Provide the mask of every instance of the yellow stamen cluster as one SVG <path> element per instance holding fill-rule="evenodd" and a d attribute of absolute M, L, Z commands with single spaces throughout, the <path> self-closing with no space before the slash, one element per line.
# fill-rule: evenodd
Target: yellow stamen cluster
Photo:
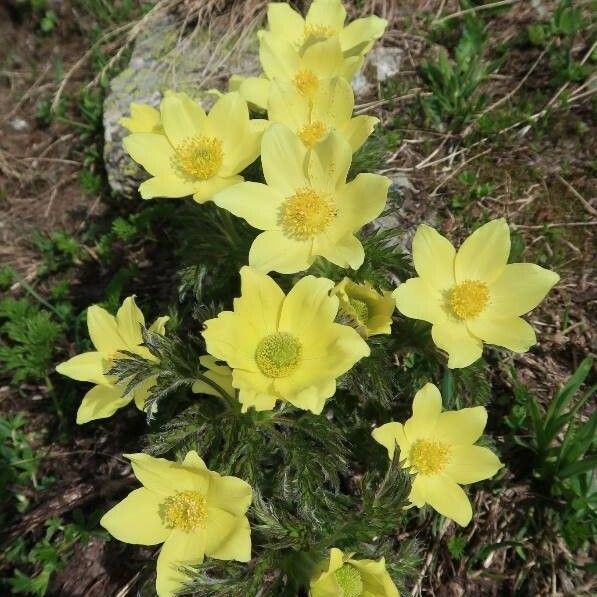
<path fill-rule="evenodd" d="M 294 335 L 284 332 L 278 332 L 267 336 L 262 339 L 257 346 L 255 353 L 255 360 L 258 367 L 263 374 L 272 378 L 277 378 L 286 377 L 294 371 L 300 362 L 302 355 L 302 346 L 299 341 Z"/>
<path fill-rule="evenodd" d="M 369 312 L 369 308 L 366 302 L 353 298 L 349 298 L 349 302 L 351 306 L 354 310 L 357 318 L 360 323 L 366 324 L 368 321 L 370 316 Z"/>
<path fill-rule="evenodd" d="M 311 70 L 303 69 L 298 71 L 293 80 L 295 86 L 299 92 L 308 97 L 313 96 L 319 87 L 319 79 Z"/>
<path fill-rule="evenodd" d="M 334 576 L 340 588 L 341 588 L 343 597 L 360 597 L 363 593 L 364 586 L 361 574 L 357 568 L 350 564 L 344 564 L 343 566 L 334 572 Z"/>
<path fill-rule="evenodd" d="M 307 24 L 305 27 L 304 34 L 305 40 L 313 39 L 318 40 L 324 40 L 329 38 L 335 35 L 336 31 L 332 28 L 326 25 L 318 24 Z"/>
<path fill-rule="evenodd" d="M 468 319 L 476 317 L 484 310 L 488 303 L 490 298 L 489 289 L 486 283 L 475 280 L 467 280 L 453 287 L 449 295 L 449 300 L 450 306 L 455 315 L 462 319 Z"/>
<path fill-rule="evenodd" d="M 283 231 L 287 236 L 296 240 L 307 240 L 324 231 L 337 215 L 337 209 L 330 200 L 310 188 L 297 189 L 296 194 L 285 200 L 280 209 L 279 222 Z"/>
<path fill-rule="evenodd" d="M 447 445 L 439 441 L 418 439 L 412 445 L 410 449 L 409 460 L 419 474 L 426 475 L 431 475 L 439 473 L 448 462 L 450 449 Z"/>
<path fill-rule="evenodd" d="M 200 180 L 206 180 L 214 176 L 219 170 L 223 161 L 222 141 L 218 138 L 199 135 L 187 139 L 177 146 L 173 165 L 184 175 L 193 179 Z"/>
<path fill-rule="evenodd" d="M 328 128 L 322 121 L 314 121 L 299 129 L 298 135 L 303 142 L 308 146 L 311 147 L 326 135 Z"/>
<path fill-rule="evenodd" d="M 204 527 L 208 516 L 206 497 L 199 492 L 188 490 L 176 494 L 167 498 L 162 507 L 162 515 L 165 526 L 169 528 L 178 529 L 185 531 L 193 531 Z"/>

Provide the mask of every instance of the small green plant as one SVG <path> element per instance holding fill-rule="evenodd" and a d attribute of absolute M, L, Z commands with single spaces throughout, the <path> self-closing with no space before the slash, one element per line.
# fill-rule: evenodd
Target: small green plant
<path fill-rule="evenodd" d="M 478 175 L 468 170 L 463 170 L 457 177 L 458 182 L 462 185 L 462 191 L 451 196 L 450 202 L 451 208 L 455 211 L 461 210 L 469 204 L 488 195 L 493 191 L 495 187 L 492 183 L 486 182 L 480 182 Z"/>
<path fill-rule="evenodd" d="M 10 266 L 4 266 L 0 268 L 0 290 L 6 290 L 13 284 L 15 277 L 16 271 Z"/>
<path fill-rule="evenodd" d="M 81 255 L 82 251 L 81 245 L 75 237 L 66 232 L 56 231 L 50 234 L 46 234 L 37 230 L 32 237 L 32 243 L 42 256 L 43 262 L 38 271 L 40 275 L 55 272 L 75 264 Z"/>

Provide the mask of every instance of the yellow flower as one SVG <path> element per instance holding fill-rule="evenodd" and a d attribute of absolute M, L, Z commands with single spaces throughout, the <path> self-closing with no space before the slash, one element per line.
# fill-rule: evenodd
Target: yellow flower
<path fill-rule="evenodd" d="M 76 424 L 83 424 L 93 420 L 110 417 L 119 409 L 130 403 L 133 398 L 138 409 L 142 411 L 150 387 L 155 384 L 155 378 L 150 378 L 127 396 L 123 396 L 123 389 L 115 385 L 112 378 L 106 374 L 120 351 L 129 351 L 150 360 L 154 359 L 148 349 L 142 345 L 141 325 L 145 325 L 144 317 L 132 296 L 125 299 L 115 317 L 97 305 L 90 306 L 87 311 L 87 322 L 90 338 L 96 350 L 77 355 L 56 367 L 57 372 L 73 379 L 97 384 L 85 395 L 77 413 Z M 163 335 L 165 331 L 164 327 L 169 317 L 158 317 L 149 330 Z"/>
<path fill-rule="evenodd" d="M 314 41 L 337 38 L 345 55 L 357 55 L 362 56 L 370 50 L 376 40 L 382 36 L 387 26 L 387 21 L 374 15 L 356 20 L 345 26 L 346 11 L 341 0 L 313 0 L 305 19 L 285 2 L 273 2 L 268 4 L 268 16 L 269 32 L 278 38 L 289 42 L 299 50 Z"/>
<path fill-rule="evenodd" d="M 352 282 L 349 278 L 345 278 L 333 288 L 333 294 L 339 297 L 340 305 L 340 310 L 351 318 L 358 332 L 365 338 L 374 335 L 391 333 L 392 314 L 395 307 L 394 299 L 389 291 L 378 292 L 367 282 L 360 284 Z"/>
<path fill-rule="evenodd" d="M 208 370 L 202 373 L 205 377 L 219 385 L 230 397 L 235 397 L 235 391 L 232 385 L 232 370 L 226 365 L 219 364 L 217 359 L 210 355 L 205 355 L 200 357 L 200 364 Z M 198 380 L 192 386 L 192 392 L 197 393 L 220 397 L 221 393 L 206 382 L 202 380 Z"/>
<path fill-rule="evenodd" d="M 385 204 L 390 180 L 386 177 L 374 174 L 360 174 L 347 185 L 346 180 L 352 157 L 350 146 L 339 134 L 333 131 L 310 151 L 290 129 L 281 124 L 273 124 L 264 135 L 262 145 L 262 167 L 267 184 L 248 182 L 233 186 L 217 194 L 213 199 L 216 204 L 243 218 L 252 226 L 265 231 L 254 240 L 249 255 L 249 265 L 265 272 L 293 273 L 307 269 L 319 255 L 339 266 L 357 269 L 364 261 L 364 249 L 354 233 L 381 213 Z"/>
<path fill-rule="evenodd" d="M 272 84 L 268 104 L 268 117 L 270 121 L 285 124 L 300 138 L 307 147 L 312 147 L 324 138 L 332 130 L 338 131 L 349 143 L 353 153 L 359 149 L 373 130 L 378 121 L 375 117 L 362 115 L 352 118 L 354 103 L 354 95 L 351 85 L 344 79 L 337 77 L 322 82 L 311 101 L 301 93 L 290 83 L 276 82 Z"/>
<path fill-rule="evenodd" d="M 103 516 L 100 523 L 114 538 L 127 543 L 145 545 L 163 544 L 157 562 L 156 590 L 159 597 L 170 597 L 182 588 L 189 577 L 179 568 L 201 564 L 205 555 L 222 560 L 250 561 L 251 555 L 251 542 L 249 522 L 245 514 L 252 502 L 252 490 L 249 484 L 234 476 L 221 476 L 216 472 L 210 471 L 195 451 L 189 451 L 181 464 L 141 453 L 125 455 L 131 462 L 134 474 L 144 487 L 135 490 Z"/>
<path fill-rule="evenodd" d="M 121 118 L 118 122 L 131 133 L 158 133 L 163 134 L 161 122 L 160 112 L 151 106 L 146 104 L 138 103 L 130 103 L 130 110 L 131 116 Z"/>
<path fill-rule="evenodd" d="M 333 322 L 338 309 L 338 298 L 328 296 L 333 284 L 330 280 L 308 276 L 301 279 L 286 296 L 270 277 L 250 267 L 242 267 L 241 272 L 241 297 L 234 300 L 234 310 L 221 312 L 217 318 L 209 320 L 203 333 L 209 354 L 224 361 L 233 369 L 232 385 L 239 390 L 239 399 L 245 412 L 250 406 L 259 411 L 273 409 L 277 400 L 284 400 L 299 408 L 320 414 L 327 399 L 334 395 L 336 388 L 336 378 L 347 371 L 361 358 L 369 355 L 369 347 L 353 328 Z"/>
<path fill-rule="evenodd" d="M 331 548 L 329 560 L 320 565 L 320 572 L 311 580 L 309 597 L 401 597 L 385 566 L 385 561 L 383 557 L 377 561 L 368 559 L 358 560 L 353 559 L 353 554 L 344 554 L 339 548 Z"/>
<path fill-rule="evenodd" d="M 503 465 L 489 449 L 474 445 L 482 434 L 487 420 L 486 408 L 480 406 L 453 411 L 442 412 L 442 401 L 440 393 L 435 385 L 428 383 L 415 395 L 412 408 L 413 414 L 404 425 L 392 421 L 373 430 L 372 437 L 387 449 L 390 459 L 394 458 L 395 445 L 399 446 L 404 469 L 409 467 L 416 475 L 412 483 L 409 499 L 414 506 L 421 507 L 427 503 L 438 512 L 465 527 L 472 519 L 472 508 L 468 498 L 460 486 L 491 478 Z"/>
<path fill-rule="evenodd" d="M 408 317 L 432 322 L 432 335 L 435 345 L 449 353 L 448 368 L 466 367 L 481 357 L 483 342 L 507 348 L 515 352 L 525 352 L 537 341 L 533 328 L 520 317 L 535 308 L 558 281 L 559 275 L 534 264 L 522 263 L 507 264 L 510 251 L 510 237 L 507 222 L 502 218 L 486 223 L 468 237 L 457 252 L 450 242 L 429 226 L 420 225 L 413 240 L 413 262 L 419 277 L 411 279 L 400 285 L 394 292 L 398 310 Z"/>
<path fill-rule="evenodd" d="M 250 77 L 240 80 L 236 79 L 233 85 L 238 85 L 239 91 L 246 100 L 266 110 L 271 84 L 274 80 L 289 84 L 311 102 L 325 80 L 339 76 L 350 82 L 364 62 L 361 56 L 344 57 L 339 41 L 335 38 L 310 44 L 303 52 L 299 52 L 288 42 L 273 36 L 270 32 L 262 32 L 260 34 L 260 60 L 264 73 L 263 77 Z"/>
<path fill-rule="evenodd" d="M 218 99 L 207 116 L 199 105 L 183 93 L 169 93 L 161 102 L 160 111 L 164 134 L 145 132 L 134 133 L 124 138 L 124 147 L 131 157 L 148 171 L 153 177 L 139 185 L 139 191 L 144 199 L 159 197 L 184 197 L 192 195 L 197 202 L 202 203 L 210 199 L 217 191 L 243 180 L 238 174 L 258 157 L 261 137 L 267 122 L 262 120 L 250 120 L 246 103 L 238 93 L 228 93 Z"/>

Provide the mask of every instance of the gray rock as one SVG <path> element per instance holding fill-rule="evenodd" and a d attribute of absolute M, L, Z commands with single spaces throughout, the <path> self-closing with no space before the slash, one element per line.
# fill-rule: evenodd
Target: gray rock
<path fill-rule="evenodd" d="M 402 61 L 404 53 L 401 48 L 382 46 L 378 44 L 367 54 L 363 70 L 355 78 L 352 83 L 357 97 L 364 97 L 377 94 L 378 85 L 396 76 L 400 71 Z"/>

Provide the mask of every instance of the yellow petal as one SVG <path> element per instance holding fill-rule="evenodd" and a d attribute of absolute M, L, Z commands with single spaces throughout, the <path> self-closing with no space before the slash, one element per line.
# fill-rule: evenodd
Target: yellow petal
<path fill-rule="evenodd" d="M 353 118 L 348 121 L 339 129 L 350 145 L 353 153 L 357 151 L 364 143 L 374 130 L 380 119 L 374 117 L 362 115 Z"/>
<path fill-rule="evenodd" d="M 333 193 L 344 186 L 352 158 L 352 150 L 345 138 L 339 132 L 331 131 L 323 140 L 316 144 L 310 154 L 308 161 L 308 174 L 312 185 L 318 192 Z"/>
<path fill-rule="evenodd" d="M 350 84 L 344 79 L 340 77 L 335 77 L 331 79 L 322 81 L 313 99 L 312 120 L 327 123 L 331 126 L 338 128 L 344 125 L 350 121 L 354 107 L 354 93 Z"/>
<path fill-rule="evenodd" d="M 411 418 L 407 420 L 404 426 L 404 432 L 409 444 L 419 438 L 434 437 L 435 428 L 442 409 L 442 400 L 441 395 L 437 387 L 433 383 L 428 383 L 415 394 L 412 407 L 413 413 Z M 408 456 L 405 453 L 403 457 Z"/>
<path fill-rule="evenodd" d="M 401 441 L 406 441 L 402 424 L 398 422 L 390 422 L 375 428 L 372 432 L 373 439 L 387 449 L 389 458 L 393 459 L 399 436 L 404 436 Z"/>
<path fill-rule="evenodd" d="M 119 334 L 130 347 L 134 347 L 142 343 L 141 326 L 145 325 L 144 315 L 135 303 L 135 297 L 131 296 L 126 298 L 117 313 L 116 318 Z"/>
<path fill-rule="evenodd" d="M 422 278 L 412 278 L 401 284 L 398 287 L 393 293 L 398 310 L 404 315 L 411 318 L 418 319 L 434 323 L 441 323 L 447 319 L 446 311 L 442 308 L 443 300 L 442 294 L 435 288 L 431 286 Z"/>
<path fill-rule="evenodd" d="M 355 76 L 363 67 L 364 59 L 362 56 L 354 56 L 350 57 L 344 58 L 343 62 L 339 69 L 338 74 L 343 77 L 348 81 L 352 81 Z"/>
<path fill-rule="evenodd" d="M 454 264 L 455 278 L 458 283 L 468 280 L 479 280 L 491 284 L 504 272 L 510 251 L 510 235 L 508 226 L 505 219 L 501 218 L 489 222 L 479 228 L 466 239 L 458 251 Z"/>
<path fill-rule="evenodd" d="M 100 523 L 112 536 L 122 542 L 141 545 L 153 545 L 164 542 L 170 532 L 163 524 L 160 514 L 160 509 L 163 500 L 158 496 L 146 488 L 139 488 L 132 492 L 103 516 Z"/>
<path fill-rule="evenodd" d="M 285 199 L 281 194 L 264 184 L 252 182 L 245 182 L 227 188 L 219 192 L 213 199 L 218 206 L 231 212 L 236 216 L 244 219 L 253 227 L 262 230 L 275 230 L 279 229 L 278 219 L 280 206 Z"/>
<path fill-rule="evenodd" d="M 268 79 L 273 80 L 277 79 L 284 80 L 290 80 L 300 68 L 301 62 L 299 55 L 287 41 L 274 38 L 271 33 L 263 32 L 260 36 L 260 50 L 259 52 L 261 65 Z"/>
<path fill-rule="evenodd" d="M 342 68 L 345 62 L 342 53 L 339 42 L 337 38 L 331 38 L 324 41 L 314 43 L 308 46 L 304 52 L 302 59 L 302 67 L 310 70 L 321 79 L 331 78 L 342 73 Z"/>
<path fill-rule="evenodd" d="M 239 391 L 239 401 L 242 406 L 242 412 L 245 413 L 251 408 L 258 412 L 263 411 L 268 411 L 273 409 L 279 397 L 272 394 L 268 394 L 255 391 L 246 388 Z"/>
<path fill-rule="evenodd" d="M 346 11 L 340 0 L 314 0 L 311 5 L 307 13 L 305 21 L 308 25 L 321 26 L 325 26 L 335 31 L 340 31 L 343 27 L 346 16 Z"/>
<path fill-rule="evenodd" d="M 197 186 L 196 182 L 184 179 L 174 174 L 169 175 L 161 175 L 145 181 L 139 186 L 139 192 L 143 199 L 164 198 L 179 198 L 189 196 L 193 194 Z"/>
<path fill-rule="evenodd" d="M 263 110 L 267 109 L 269 92 L 271 83 L 268 79 L 261 77 L 247 77 L 241 82 L 238 90 L 247 102 Z"/>
<path fill-rule="evenodd" d="M 112 353 L 126 346 L 126 344 L 118 332 L 116 318 L 105 310 L 97 305 L 93 305 L 87 308 L 87 324 L 90 337 L 93 344 L 98 351 L 105 353 Z"/>
<path fill-rule="evenodd" d="M 135 133 L 128 136 L 123 139 L 123 144 L 126 151 L 134 161 L 142 165 L 145 170 L 154 176 L 167 176 L 173 174 L 172 161 L 175 154 L 174 150 L 168 140 L 164 135 L 152 133 Z"/>
<path fill-rule="evenodd" d="M 251 558 L 251 535 L 248 519 L 244 516 L 236 516 L 217 507 L 209 507 L 205 532 L 206 538 L 205 554 L 216 559 L 248 562 Z"/>
<path fill-rule="evenodd" d="M 378 560 L 356 560 L 350 559 L 349 563 L 357 569 L 361 575 L 363 583 L 363 595 L 367 595 L 383 597 L 400 597 L 399 593 L 386 568 L 385 560 L 383 557 Z"/>
<path fill-rule="evenodd" d="M 487 421 L 487 412 L 484 406 L 475 406 L 477 407 L 465 408 L 455 411 L 447 411 L 440 414 L 435 432 L 436 438 L 440 441 L 455 445 L 458 444 L 473 444 L 481 437 Z"/>
<path fill-rule="evenodd" d="M 190 579 L 180 568 L 184 566 L 193 566 L 202 563 L 204 558 L 206 540 L 205 533 L 189 533 L 179 530 L 173 530 L 166 540 L 160 551 L 156 567 L 157 571 L 156 590 L 158 597 L 174 597 L 175 593 L 181 590 Z"/>
<path fill-rule="evenodd" d="M 302 40 L 305 22 L 302 16 L 294 10 L 285 2 L 270 2 L 267 6 L 267 18 L 270 31 L 278 37 L 286 40 L 291 43 L 300 43 Z"/>
<path fill-rule="evenodd" d="M 104 374 L 105 368 L 105 361 L 100 352 L 87 352 L 75 356 L 67 361 L 56 366 L 56 371 L 60 374 L 79 381 L 86 381 L 98 384 L 106 385 L 110 383 Z"/>
<path fill-rule="evenodd" d="M 297 136 L 286 126 L 279 124 L 272 124 L 263 136 L 261 154 L 262 165 L 265 179 L 269 185 L 286 197 L 293 196 L 298 188 L 309 186 L 306 174 L 306 166 L 307 150 Z"/>
<path fill-rule="evenodd" d="M 86 393 L 77 412 L 76 423 L 81 424 L 94 420 L 110 417 L 119 409 L 127 405 L 131 400 L 133 396 L 123 397 L 123 393 L 121 389 L 115 386 L 97 385 Z"/>
<path fill-rule="evenodd" d="M 518 317 L 504 318 L 494 318 L 482 315 L 474 319 L 467 321 L 467 326 L 472 333 L 487 343 L 503 347 L 518 353 L 523 353 L 536 343 L 536 338 L 535 333 L 531 325 L 524 320 Z"/>
<path fill-rule="evenodd" d="M 421 475 L 416 475 L 413 477 L 411 477 L 411 490 L 409 494 L 408 498 L 411 504 L 419 508 L 421 508 L 425 505 L 426 501 L 426 497 L 424 477 Z"/>
<path fill-rule="evenodd" d="M 236 516 L 241 516 L 245 514 L 252 502 L 252 489 L 250 485 L 244 481 L 234 476 L 222 476 L 212 474 L 209 490 L 207 497 L 208 503 L 227 512 Z"/>
<path fill-rule="evenodd" d="M 469 484 L 493 477 L 497 472 L 503 466 L 499 459 L 492 451 L 487 448 L 471 445 L 457 445 L 450 448 L 449 462 L 444 469 L 444 473 L 451 478 L 457 483 L 462 484 Z"/>
<path fill-rule="evenodd" d="M 159 316 L 151 325 L 149 330 L 153 332 L 164 336 L 166 332 L 165 327 L 170 318 L 169 316 Z"/>
<path fill-rule="evenodd" d="M 295 86 L 286 81 L 274 81 L 271 86 L 268 101 L 268 117 L 270 121 L 283 124 L 296 132 L 309 123 L 311 110 L 309 99 L 296 90 Z"/>
<path fill-rule="evenodd" d="M 356 270 L 364 263 L 364 249 L 360 241 L 353 234 L 349 234 L 332 243 L 327 243 L 324 235 L 317 239 L 317 244 L 314 243 L 313 254 L 323 256 L 329 261 L 340 267 L 350 267 Z"/>
<path fill-rule="evenodd" d="M 202 473 L 208 469 L 204 461 L 198 454 L 195 450 L 188 451 L 183 460 L 182 463 L 186 468 L 193 470 L 193 469 Z"/>
<path fill-rule="evenodd" d="M 294 273 L 308 269 L 314 260 L 311 251 L 311 241 L 296 241 L 287 237 L 280 231 L 275 230 L 262 232 L 254 241 L 249 252 L 249 265 L 263 272 L 274 271 L 285 274 Z"/>
<path fill-rule="evenodd" d="M 424 484 L 426 501 L 431 507 L 444 516 L 456 522 L 461 526 L 467 526 L 472 518 L 472 508 L 469 500 L 462 488 L 448 476 L 439 474 L 439 475 L 424 476 Z"/>
<path fill-rule="evenodd" d="M 434 342 L 438 347 L 447 352 L 449 357 L 448 364 L 448 368 L 461 368 L 466 367 L 480 358 L 482 354 L 482 341 L 469 332 L 464 322 L 456 321 L 449 319 L 442 322 L 434 324 L 432 328 L 432 337 Z"/>
<path fill-rule="evenodd" d="M 232 384 L 232 371 L 227 365 L 217 365 L 217 359 L 209 355 L 200 356 L 200 364 L 207 368 L 203 375 L 218 385 L 226 393 L 233 398 L 235 394 Z M 200 393 L 220 397 L 222 393 L 217 390 L 206 382 L 198 379 L 193 385 L 191 390 L 195 393 Z"/>
<path fill-rule="evenodd" d="M 160 106 L 162 122 L 166 135 L 173 146 L 175 148 L 185 140 L 194 136 L 203 134 L 207 119 L 205 113 L 199 104 L 183 93 L 178 93 L 167 96 L 163 99 Z"/>
<path fill-rule="evenodd" d="M 155 458 L 143 453 L 124 454 L 130 461 L 135 475 L 140 482 L 148 489 L 161 496 L 168 496 L 181 491 L 199 491 L 204 494 L 208 491 L 209 477 L 207 473 L 202 474 L 196 470 L 162 458 Z"/>
<path fill-rule="evenodd" d="M 335 380 L 331 380 L 331 383 L 324 383 L 321 385 L 308 385 L 305 387 L 296 387 L 298 382 L 286 378 L 276 380 L 276 387 L 279 388 L 279 393 L 284 396 L 285 400 L 298 408 L 309 411 L 317 415 L 321 414 L 327 400 L 335 393 L 336 387 Z"/>
<path fill-rule="evenodd" d="M 241 176 L 233 176 L 225 178 L 217 176 L 215 176 L 207 180 L 195 182 L 193 186 L 193 198 L 197 203 L 201 204 L 213 198 L 218 193 L 224 189 L 240 183 L 244 180 Z"/>
<path fill-rule="evenodd" d="M 139 411 L 144 411 L 146 401 L 149 396 L 149 392 L 152 387 L 156 386 L 157 382 L 157 376 L 151 376 L 142 382 L 133 390 L 132 395 L 135 405 Z"/>
<path fill-rule="evenodd" d="M 124 117 L 119 120 L 119 124 L 126 128 L 130 133 L 155 132 L 161 128 L 161 120 L 159 111 L 147 104 L 135 103 L 131 103 L 130 108 L 131 118 Z"/>
<path fill-rule="evenodd" d="M 556 273 L 534 264 L 524 263 L 507 264 L 504 271 L 490 286 L 491 303 L 489 310 L 498 317 L 519 316 L 529 312 L 537 306 L 545 297 L 549 291 L 560 279 Z"/>
<path fill-rule="evenodd" d="M 423 224 L 418 227 L 413 240 L 412 247 L 413 261 L 417 273 L 431 286 L 442 292 L 452 288 L 455 284 L 454 269 L 454 262 L 456 251 L 450 242 L 431 227 Z"/>
<path fill-rule="evenodd" d="M 376 40 L 382 36 L 388 24 L 387 20 L 373 15 L 368 17 L 354 20 L 350 23 L 340 32 L 339 37 L 343 52 L 347 55 L 352 55 L 356 53 L 362 55 L 368 52 L 371 48 Z"/>

